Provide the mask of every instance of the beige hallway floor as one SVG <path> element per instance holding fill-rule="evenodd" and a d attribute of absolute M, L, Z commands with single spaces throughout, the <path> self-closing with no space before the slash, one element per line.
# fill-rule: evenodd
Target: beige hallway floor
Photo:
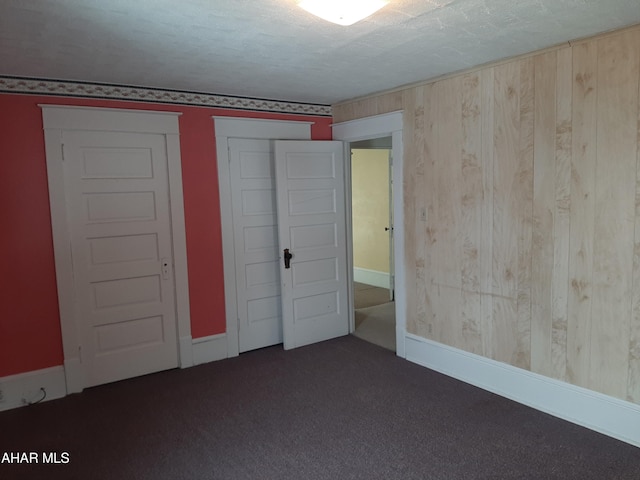
<path fill-rule="evenodd" d="M 390 301 L 390 294 L 388 289 L 368 285 L 354 282 L 355 325 L 356 327 L 354 335 L 360 338 L 393 351 L 395 351 L 396 340 L 395 337 L 395 303 Z"/>

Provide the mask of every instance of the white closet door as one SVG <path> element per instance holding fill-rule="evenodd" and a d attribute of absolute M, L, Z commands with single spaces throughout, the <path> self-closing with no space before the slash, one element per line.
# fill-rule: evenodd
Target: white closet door
<path fill-rule="evenodd" d="M 89 131 L 64 131 L 62 137 L 64 148 L 64 175 L 67 215 L 70 230 L 76 310 L 75 317 L 80 336 L 81 358 L 86 373 L 85 386 L 92 386 L 176 367 L 178 363 L 174 283 L 166 142 L 164 135 Z"/>
<path fill-rule="evenodd" d="M 232 193 L 232 206 L 234 230 L 239 353 L 281 343 L 283 342 L 278 252 L 276 202 L 274 163 L 272 141 L 261 139 L 229 139 L 230 169 L 231 182 L 234 187 Z"/>

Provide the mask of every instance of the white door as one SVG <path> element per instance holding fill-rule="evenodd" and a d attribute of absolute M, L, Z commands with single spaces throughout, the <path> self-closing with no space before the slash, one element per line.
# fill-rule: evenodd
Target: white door
<path fill-rule="evenodd" d="M 232 208 L 234 231 L 239 353 L 276 344 L 283 343 L 278 252 L 277 223 L 274 163 L 272 141 L 261 139 L 229 139 L 229 169 L 232 186 Z"/>
<path fill-rule="evenodd" d="M 75 298 L 75 314 L 81 348 L 81 361 L 85 366 L 85 386 L 97 385 L 171 368 L 178 366 L 174 283 L 166 142 L 164 135 L 81 131 L 64 131 L 62 138 L 64 146 L 64 176 L 73 268 Z"/>
<path fill-rule="evenodd" d="M 281 260 L 280 265 L 284 344 L 285 350 L 349 334 L 348 294 L 346 248 L 343 143 L 334 141 L 275 141 L 275 148 L 279 243 Z M 293 256 L 285 266 L 285 248 Z"/>

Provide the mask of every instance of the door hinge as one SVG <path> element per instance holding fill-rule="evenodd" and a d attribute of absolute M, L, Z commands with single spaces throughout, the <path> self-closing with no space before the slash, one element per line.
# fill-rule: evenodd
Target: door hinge
<path fill-rule="evenodd" d="M 237 318 L 237 329 L 239 333 L 240 331 L 240 320 L 241 319 Z"/>
<path fill-rule="evenodd" d="M 62 159 L 63 163 L 65 161 L 66 153 L 65 143 L 61 143 L 61 147 Z"/>

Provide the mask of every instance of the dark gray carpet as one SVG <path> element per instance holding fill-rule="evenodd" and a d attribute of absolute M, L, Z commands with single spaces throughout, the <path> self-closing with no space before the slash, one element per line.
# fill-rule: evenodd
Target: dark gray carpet
<path fill-rule="evenodd" d="M 69 452 L 70 463 L 63 465 L 0 465 L 0 479 L 358 479 L 640 479 L 640 449 L 528 408 L 397 358 L 392 352 L 350 336 L 286 352 L 278 346 L 249 353 L 230 359 L 184 370 L 174 370 L 86 390 L 81 394 L 29 407 L 0 413 L 0 456 L 4 451 Z"/>

